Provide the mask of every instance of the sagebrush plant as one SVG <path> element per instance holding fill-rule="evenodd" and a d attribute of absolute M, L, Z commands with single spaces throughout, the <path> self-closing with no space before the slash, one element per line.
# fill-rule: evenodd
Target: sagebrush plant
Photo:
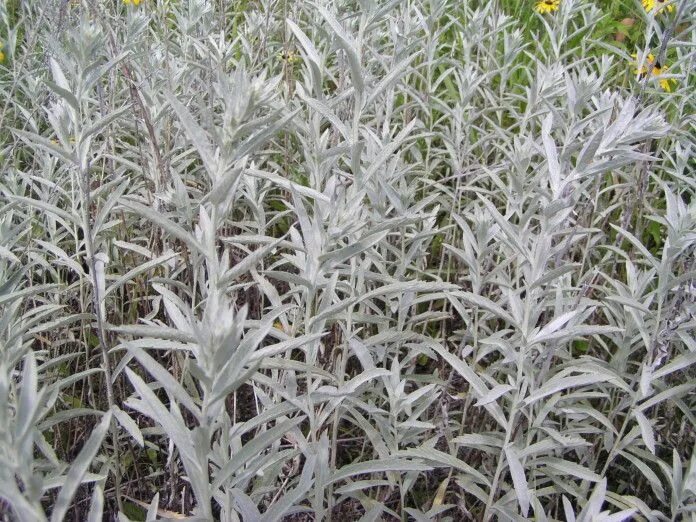
<path fill-rule="evenodd" d="M 6 0 L 0 3 L 0 206 L 0 515 L 3 520 L 458 520 L 696 520 L 696 184 L 694 176 L 694 7 L 692 0 L 664 2 L 394 0 L 390 1 L 184 0 Z"/>

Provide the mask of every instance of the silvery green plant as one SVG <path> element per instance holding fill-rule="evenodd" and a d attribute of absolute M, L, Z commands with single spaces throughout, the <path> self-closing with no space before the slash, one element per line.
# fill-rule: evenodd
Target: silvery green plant
<path fill-rule="evenodd" d="M 673 93 L 664 92 L 654 77 L 635 78 L 632 54 L 595 32 L 613 11 L 595 2 L 564 0 L 556 13 L 533 15 L 532 6 L 440 0 L 335 2 L 144 0 L 134 2 L 7 2 L 0 7 L 0 32 L 8 59 L 0 66 L 1 136 L 0 223 L 0 512 L 4 520 L 84 519 L 155 520 L 681 520 L 693 516 L 696 495 L 694 392 L 695 232 L 692 111 L 693 25 L 681 0 L 672 11 L 635 14 L 643 33 L 636 55 L 668 57 Z"/>

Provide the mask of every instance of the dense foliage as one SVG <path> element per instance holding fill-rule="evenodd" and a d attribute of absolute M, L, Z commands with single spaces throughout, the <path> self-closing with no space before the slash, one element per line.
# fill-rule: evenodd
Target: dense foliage
<path fill-rule="evenodd" d="M 694 174 L 694 3 L 690 0 L 601 1 L 325 0 L 3 0 L 0 11 L 0 520 L 229 520 L 233 521 L 696 520 L 696 178 Z"/>

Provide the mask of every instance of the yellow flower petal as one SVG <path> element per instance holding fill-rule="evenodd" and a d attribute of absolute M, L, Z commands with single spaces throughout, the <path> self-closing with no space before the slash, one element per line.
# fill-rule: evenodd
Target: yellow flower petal
<path fill-rule="evenodd" d="M 654 55 L 651 53 L 645 57 L 645 64 L 641 65 L 638 61 L 636 53 L 632 55 L 635 61 L 634 65 L 637 67 L 633 72 L 642 80 L 651 68 L 651 76 L 657 79 L 659 86 L 666 92 L 672 92 L 672 84 L 675 83 L 674 80 L 665 78 L 660 78 L 668 69 L 668 67 L 656 60 Z"/>
<path fill-rule="evenodd" d="M 674 3 L 667 0 L 642 0 L 643 8 L 649 13 L 654 10 L 658 13 L 664 10 L 668 12 L 673 12 L 675 8 Z"/>
<path fill-rule="evenodd" d="M 552 12 L 558 10 L 560 4 L 560 0 L 540 0 L 535 4 L 535 9 L 538 13 L 543 14 Z"/>

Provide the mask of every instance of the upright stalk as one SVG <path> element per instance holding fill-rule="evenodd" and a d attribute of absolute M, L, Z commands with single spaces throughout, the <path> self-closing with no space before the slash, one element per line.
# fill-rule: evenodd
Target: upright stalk
<path fill-rule="evenodd" d="M 99 283 L 97 279 L 97 261 L 95 255 L 90 213 L 91 203 L 91 192 L 89 184 L 89 162 L 86 167 L 79 166 L 79 182 L 82 200 L 81 213 L 87 259 L 89 266 L 90 276 L 92 287 L 92 307 L 96 317 L 97 331 L 102 357 L 102 362 L 104 373 L 105 388 L 109 410 L 113 411 L 116 406 L 115 402 L 106 335 L 101 310 L 101 302 L 104 297 L 100 293 Z M 115 462 L 114 469 L 114 476 L 116 500 L 119 511 L 123 512 L 123 506 L 121 498 L 121 483 L 119 443 L 117 426 L 112 422 L 110 428 L 113 447 L 113 454 Z"/>

